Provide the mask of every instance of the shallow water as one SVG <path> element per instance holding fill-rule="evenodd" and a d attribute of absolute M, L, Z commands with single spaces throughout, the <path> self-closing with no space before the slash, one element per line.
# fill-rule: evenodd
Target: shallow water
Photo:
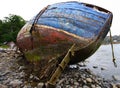
<path fill-rule="evenodd" d="M 120 83 L 120 44 L 115 44 L 113 45 L 114 49 L 114 52 L 116 61 L 117 67 L 115 67 L 112 61 L 112 54 L 111 45 L 103 45 L 97 50 L 95 54 L 94 54 L 86 60 L 86 64 L 88 68 L 90 68 L 93 72 L 94 73 L 97 75 L 101 76 L 106 79 L 111 80 L 118 80 L 116 81 Z"/>

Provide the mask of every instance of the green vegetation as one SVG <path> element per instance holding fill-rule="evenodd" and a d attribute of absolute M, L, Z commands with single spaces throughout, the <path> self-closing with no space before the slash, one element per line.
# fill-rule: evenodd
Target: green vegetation
<path fill-rule="evenodd" d="M 28 61 L 32 62 L 36 62 L 41 60 L 40 55 L 36 53 L 38 52 L 36 51 L 29 51 L 25 52 L 25 57 L 26 57 Z"/>
<path fill-rule="evenodd" d="M 0 46 L 0 48 L 3 48 L 6 49 L 10 47 L 7 45 L 4 45 Z"/>
<path fill-rule="evenodd" d="M 0 20 L 0 44 L 5 43 L 3 42 L 7 42 L 14 41 L 15 43 L 17 35 L 19 31 L 26 22 L 23 18 L 17 15 L 10 14 L 9 17 L 5 17 L 4 20 Z"/>

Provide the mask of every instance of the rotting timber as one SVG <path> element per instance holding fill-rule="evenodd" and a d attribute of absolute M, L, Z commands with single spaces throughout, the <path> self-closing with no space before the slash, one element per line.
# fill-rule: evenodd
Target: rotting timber
<path fill-rule="evenodd" d="M 40 80 L 44 79 L 44 82 L 47 82 L 51 77 L 54 72 L 72 45 L 75 44 L 74 49 L 74 55 L 70 57 L 70 62 L 67 64 L 74 64 L 84 60 L 90 56 L 98 49 L 108 32 L 110 28 L 112 22 L 112 18 L 113 16 L 111 12 L 107 10 L 97 6 L 89 4 L 77 2 L 64 2 L 60 3 L 57 3 L 46 7 L 42 10 L 22 28 L 18 34 L 17 39 L 17 44 L 20 50 L 24 55 L 28 61 L 35 63 L 35 65 L 37 64 L 40 69 Z"/>

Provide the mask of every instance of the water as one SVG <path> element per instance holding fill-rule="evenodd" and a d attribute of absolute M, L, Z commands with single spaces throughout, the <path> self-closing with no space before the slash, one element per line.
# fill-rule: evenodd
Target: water
<path fill-rule="evenodd" d="M 93 72 L 94 73 L 97 75 L 98 75 L 106 79 L 111 80 L 118 80 L 116 81 L 120 83 L 120 44 L 115 44 L 113 45 L 114 49 L 114 52 L 116 60 L 117 67 L 115 67 L 112 61 L 112 54 L 111 45 L 102 45 L 97 51 L 97 52 L 86 60 L 87 67 L 91 69 Z"/>

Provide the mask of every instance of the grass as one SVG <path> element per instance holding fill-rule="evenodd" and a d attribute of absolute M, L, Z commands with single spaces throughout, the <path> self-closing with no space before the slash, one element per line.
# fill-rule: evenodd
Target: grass
<path fill-rule="evenodd" d="M 25 52 L 25 56 L 27 60 L 31 62 L 35 62 L 40 61 L 41 58 L 40 57 L 37 53 L 38 52 L 32 51 L 27 51 L 29 52 Z"/>
<path fill-rule="evenodd" d="M 1 45 L 0 48 L 3 48 L 6 49 L 10 47 L 7 45 Z"/>

